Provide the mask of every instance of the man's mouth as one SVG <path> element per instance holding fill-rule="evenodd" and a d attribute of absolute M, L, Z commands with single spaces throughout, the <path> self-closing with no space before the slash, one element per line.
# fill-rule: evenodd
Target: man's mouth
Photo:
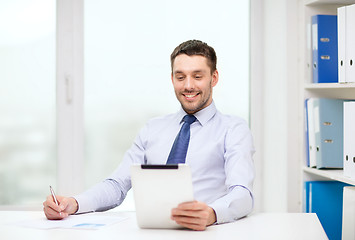
<path fill-rule="evenodd" d="M 198 93 L 190 93 L 186 94 L 183 94 L 184 97 L 188 100 L 192 100 L 198 95 L 200 94 Z"/>

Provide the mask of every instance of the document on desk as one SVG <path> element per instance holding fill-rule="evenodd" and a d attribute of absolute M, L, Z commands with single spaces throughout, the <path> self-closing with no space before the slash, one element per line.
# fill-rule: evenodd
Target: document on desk
<path fill-rule="evenodd" d="M 93 214 L 86 214 L 84 215 L 72 215 L 62 220 L 48 220 L 44 218 L 29 220 L 18 222 L 13 223 L 12 225 L 39 229 L 53 229 L 57 228 L 76 229 L 83 229 L 92 230 L 99 229 L 105 226 L 113 224 L 127 219 L 126 217 L 120 217 L 108 216 Z"/>

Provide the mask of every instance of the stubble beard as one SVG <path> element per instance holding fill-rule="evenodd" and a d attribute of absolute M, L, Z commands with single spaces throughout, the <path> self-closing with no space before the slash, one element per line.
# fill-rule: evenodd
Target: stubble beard
<path fill-rule="evenodd" d="M 178 97 L 178 99 L 184 111 L 189 114 L 193 114 L 201 110 L 206 107 L 207 107 L 208 102 L 211 97 L 212 91 L 212 86 L 210 85 L 208 96 L 205 97 L 207 98 L 202 99 L 198 102 L 194 103 L 196 102 L 189 103 L 188 101 L 183 101 L 185 100 L 183 95 L 181 93 L 180 95 L 182 99 L 181 101 Z M 188 91 L 184 92 L 187 93 Z M 200 94 L 198 95 L 201 95 L 201 91 Z"/>

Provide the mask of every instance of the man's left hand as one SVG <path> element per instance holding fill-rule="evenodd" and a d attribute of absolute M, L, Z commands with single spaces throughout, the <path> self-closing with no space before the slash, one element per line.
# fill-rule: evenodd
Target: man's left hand
<path fill-rule="evenodd" d="M 205 230 L 207 226 L 211 225 L 216 222 L 216 215 L 213 209 L 205 204 L 206 203 L 195 201 L 187 202 L 179 204 L 177 208 L 172 209 L 172 214 L 171 219 L 175 221 L 178 224 L 187 228 L 200 231 Z"/>

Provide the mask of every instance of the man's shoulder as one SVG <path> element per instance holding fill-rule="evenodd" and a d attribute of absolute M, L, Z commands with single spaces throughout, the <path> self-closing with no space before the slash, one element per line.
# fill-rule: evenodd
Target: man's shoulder
<path fill-rule="evenodd" d="M 217 113 L 217 118 L 219 118 L 219 123 L 216 124 L 216 129 L 220 129 L 218 130 L 225 134 L 225 139 L 232 142 L 235 141 L 239 141 L 247 139 L 252 139 L 251 131 L 248 122 L 244 119 L 238 116 Z"/>
<path fill-rule="evenodd" d="M 148 120 L 147 123 L 148 126 L 155 126 L 163 124 L 171 123 L 173 121 L 177 119 L 177 113 L 170 113 L 172 114 L 168 114 L 154 117 Z"/>
<path fill-rule="evenodd" d="M 242 118 L 238 116 L 234 115 L 224 114 L 218 111 L 217 110 L 215 117 L 217 121 L 221 124 L 226 125 L 224 126 L 230 127 L 242 125 L 248 125 L 245 119 Z"/>

